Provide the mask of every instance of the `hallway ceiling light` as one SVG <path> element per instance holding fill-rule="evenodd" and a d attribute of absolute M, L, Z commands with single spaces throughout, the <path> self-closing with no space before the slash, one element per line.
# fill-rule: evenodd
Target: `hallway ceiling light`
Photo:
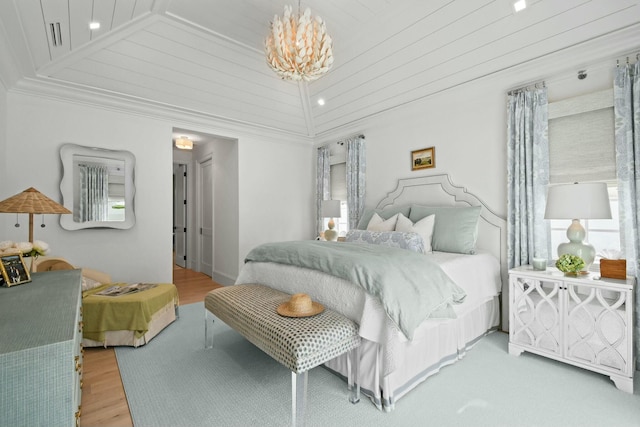
<path fill-rule="evenodd" d="M 178 138 L 175 140 L 175 144 L 176 148 L 186 150 L 192 150 L 193 148 L 193 142 L 188 138 L 183 136 L 183 137 Z"/>
<path fill-rule="evenodd" d="M 333 62 L 332 45 L 332 38 L 326 34 L 326 27 L 324 21 L 318 16 L 312 18 L 310 8 L 306 9 L 301 16 L 300 11 L 300 4 L 298 4 L 298 13 L 297 17 L 292 14 L 292 6 L 285 5 L 283 18 L 275 16 L 271 25 L 271 32 L 267 38 L 265 44 L 266 59 L 269 66 L 283 79 L 298 81 L 313 81 L 325 74 L 330 68 Z"/>

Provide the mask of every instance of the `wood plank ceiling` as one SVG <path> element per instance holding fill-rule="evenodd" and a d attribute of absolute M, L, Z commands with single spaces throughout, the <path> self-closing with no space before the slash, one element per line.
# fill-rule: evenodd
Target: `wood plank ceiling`
<path fill-rule="evenodd" d="M 281 15 L 287 0 L 3 0 L 0 18 L 24 77 L 147 102 L 209 117 L 313 137 L 377 113 L 604 35 L 640 26 L 639 0 L 528 0 L 528 9 L 515 15 L 510 0 L 309 0 L 301 3 L 325 20 L 334 42 L 335 65 L 327 75 L 311 84 L 282 81 L 267 67 L 262 47 L 273 15 Z M 100 30 L 89 30 L 89 21 L 100 21 Z M 317 104 L 318 98 L 326 99 L 324 107 Z"/>

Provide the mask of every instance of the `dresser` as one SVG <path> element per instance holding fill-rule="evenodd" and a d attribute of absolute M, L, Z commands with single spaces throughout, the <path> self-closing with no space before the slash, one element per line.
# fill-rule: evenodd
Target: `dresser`
<path fill-rule="evenodd" d="M 31 282 L 7 288 L 0 288 L 0 397 L 0 426 L 79 426 L 82 376 L 82 351 L 81 274 L 80 270 L 33 273 Z"/>
<path fill-rule="evenodd" d="M 568 276 L 554 268 L 549 268 L 545 271 L 537 271 L 528 266 L 521 266 L 509 271 L 509 317 L 510 321 L 509 342 L 509 354 L 520 355 L 524 350 L 609 376 L 618 388 L 629 393 L 633 393 L 633 378 L 635 366 L 633 339 L 633 317 L 634 313 L 633 294 L 636 279 L 630 278 L 626 280 L 602 279 L 596 274 Z"/>

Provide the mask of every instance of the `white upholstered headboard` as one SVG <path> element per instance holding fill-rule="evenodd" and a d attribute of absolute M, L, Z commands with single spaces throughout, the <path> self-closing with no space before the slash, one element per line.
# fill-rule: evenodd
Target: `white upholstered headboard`
<path fill-rule="evenodd" d="M 396 189 L 389 193 L 377 204 L 376 209 L 384 209 L 393 206 L 416 204 L 424 206 L 480 206 L 481 208 L 478 230 L 477 248 L 490 252 L 500 260 L 502 283 L 502 295 L 507 296 L 508 275 L 507 270 L 507 247 L 506 239 L 507 235 L 506 220 L 496 214 L 478 197 L 467 192 L 465 188 L 453 185 L 448 174 L 440 174 L 399 180 Z M 505 314 L 503 308 L 503 319 L 506 320 Z"/>

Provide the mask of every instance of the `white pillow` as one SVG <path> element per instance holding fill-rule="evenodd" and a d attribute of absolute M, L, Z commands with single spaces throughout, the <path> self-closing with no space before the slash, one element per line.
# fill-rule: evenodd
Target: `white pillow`
<path fill-rule="evenodd" d="M 395 231 L 408 232 L 413 232 L 418 234 L 423 238 L 424 242 L 425 250 L 427 253 L 432 252 L 432 239 L 435 221 L 435 215 L 433 214 L 426 217 L 416 222 L 415 224 L 409 219 L 402 214 L 399 214 L 395 228 Z"/>
<path fill-rule="evenodd" d="M 372 231 L 395 231 L 396 222 L 399 214 L 394 215 L 386 220 L 382 219 L 377 213 L 374 213 L 367 227 L 367 230 Z"/>
<path fill-rule="evenodd" d="M 82 291 L 85 291 L 90 290 L 102 285 L 101 283 L 89 278 L 82 276 Z"/>

